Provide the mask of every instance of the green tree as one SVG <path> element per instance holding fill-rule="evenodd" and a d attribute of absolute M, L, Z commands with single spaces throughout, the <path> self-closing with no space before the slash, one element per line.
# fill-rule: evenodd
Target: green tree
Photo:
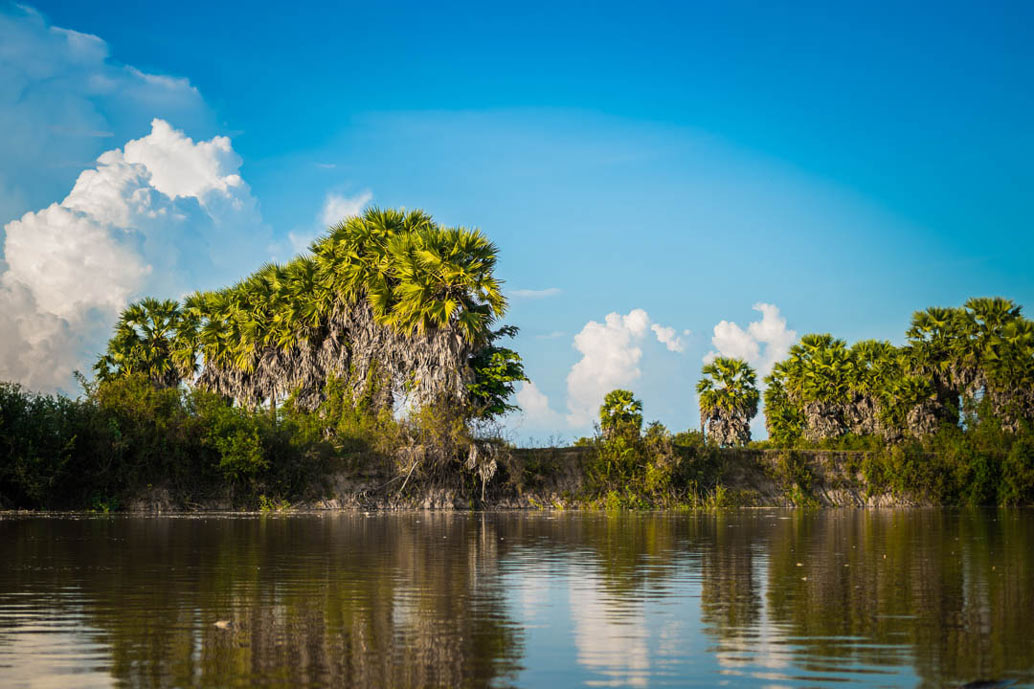
<path fill-rule="evenodd" d="M 135 374 L 143 375 L 158 387 L 174 387 L 183 380 L 184 373 L 174 356 L 181 319 L 179 306 L 176 301 L 146 298 L 129 306 L 122 312 L 106 351 L 95 366 L 98 378 L 103 381 Z"/>
<path fill-rule="evenodd" d="M 643 420 L 642 407 L 641 401 L 635 398 L 632 392 L 624 389 L 616 389 L 606 394 L 599 411 L 600 427 L 605 439 L 611 439 L 619 437 L 630 439 L 636 439 L 640 437 Z"/>
<path fill-rule="evenodd" d="M 697 384 L 701 417 L 701 427 L 714 442 L 722 446 L 743 445 L 750 441 L 750 421 L 757 413 L 759 394 L 756 385 L 756 372 L 745 361 L 735 358 L 719 357 L 702 367 L 703 378 Z"/>
<path fill-rule="evenodd" d="M 508 403 L 509 398 L 514 394 L 514 383 L 527 380 L 521 358 L 517 352 L 511 349 L 497 346 L 495 343 L 499 338 L 516 336 L 518 329 L 514 326 L 504 326 L 491 334 L 487 345 L 477 351 L 471 359 L 470 365 L 474 375 L 474 381 L 468 385 L 473 417 L 481 419 L 489 419 L 517 409 L 516 405 Z"/>

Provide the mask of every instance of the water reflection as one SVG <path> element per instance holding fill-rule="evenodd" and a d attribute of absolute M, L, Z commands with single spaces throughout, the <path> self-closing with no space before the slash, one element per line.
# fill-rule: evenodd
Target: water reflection
<path fill-rule="evenodd" d="M 424 687 L 741 685 L 760 686 L 952 686 L 980 678 L 1007 678 L 1030 684 L 1034 674 L 1034 512 L 1018 510 L 983 512 L 931 510 L 805 513 L 761 510 L 713 514 L 493 514 L 311 515 L 259 518 L 61 518 L 11 517 L 0 519 L 0 679 L 3 686 L 285 686 Z"/>

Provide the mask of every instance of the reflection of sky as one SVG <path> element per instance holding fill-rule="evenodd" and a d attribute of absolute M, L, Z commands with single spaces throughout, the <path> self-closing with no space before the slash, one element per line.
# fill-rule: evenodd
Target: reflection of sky
<path fill-rule="evenodd" d="M 905 658 L 879 669 L 864 666 L 850 657 L 830 658 L 812 646 L 818 640 L 792 635 L 772 616 L 768 603 L 769 576 L 767 558 L 759 555 L 752 566 L 761 601 L 760 611 L 749 627 L 716 630 L 702 623 L 700 564 L 695 558 L 679 558 L 661 585 L 641 583 L 618 592 L 603 579 L 599 562 L 580 553 L 543 553 L 530 549 L 515 552 L 501 564 L 509 611 L 524 631 L 523 669 L 515 683 L 522 687 L 646 687 L 673 686 L 782 688 L 844 685 L 862 686 L 915 687 L 918 680 Z M 825 639 L 826 645 L 863 646 L 868 642 L 861 638 Z"/>
<path fill-rule="evenodd" d="M 699 583 L 677 573 L 666 584 L 666 595 L 651 595 L 639 587 L 622 596 L 606 588 L 594 564 L 574 558 L 540 565 L 522 558 L 518 566 L 506 568 L 504 589 L 511 595 L 511 608 L 525 626 L 524 670 L 517 681 L 520 686 L 617 686 L 642 687 L 684 683 L 690 677 L 714 677 L 719 667 L 707 650 L 710 641 L 701 632 L 699 608 Z"/>
<path fill-rule="evenodd" d="M 23 619 L 12 629 L 0 629 L 0 687 L 10 688 L 29 687 L 33 689 L 105 689 L 117 685 L 109 672 L 109 648 L 93 640 L 94 631 L 83 627 L 80 619 L 55 609 L 51 614 L 35 611 L 28 620 Z M 4 616 L 16 617 L 9 609 Z"/>

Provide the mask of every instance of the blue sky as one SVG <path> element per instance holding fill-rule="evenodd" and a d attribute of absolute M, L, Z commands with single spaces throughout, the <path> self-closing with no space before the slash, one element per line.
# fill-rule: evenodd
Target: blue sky
<path fill-rule="evenodd" d="M 247 250 L 222 251 L 214 235 L 279 256 L 318 229 L 329 201 L 422 207 L 444 223 L 480 226 L 501 246 L 500 274 L 513 294 L 508 321 L 523 328 L 517 341 L 538 395 L 524 396 L 538 410 L 510 423 L 517 437 L 576 436 L 587 430 L 584 411 L 605 382 L 621 383 L 642 395 L 648 415 L 678 429 L 697 425 L 693 388 L 706 353 L 746 347 L 762 366 L 795 334 L 828 330 L 846 338 L 900 338 L 912 311 L 933 304 L 954 305 L 971 295 L 1001 294 L 1032 305 L 1034 102 L 1034 7 L 1028 3 L 904 3 L 528 4 L 512 5 L 407 3 L 284 9 L 282 5 L 183 3 L 143 8 L 136 3 L 41 2 L 32 6 L 0 5 L 0 121 L 18 125 L 0 148 L 0 224 L 62 201 L 98 155 L 149 135 L 156 116 L 196 143 L 227 136 L 235 159 L 220 159 L 219 180 L 238 173 L 247 187 L 248 218 L 228 220 L 209 203 L 174 197 L 177 214 L 200 213 L 191 228 L 212 252 L 241 256 L 241 266 L 216 259 L 202 270 L 183 249 L 172 280 L 154 281 L 161 267 L 146 251 L 159 229 L 137 241 L 141 279 L 121 286 L 129 299 L 142 289 L 182 289 L 244 269 Z M 61 308 L 52 281 L 35 293 L 34 318 L 58 316 L 54 332 L 102 329 L 113 304 L 85 304 L 74 318 Z M 95 338 L 79 335 L 72 345 L 47 349 L 35 360 L 0 352 L 0 376 L 52 385 L 27 369 L 50 356 L 88 357 Z M 59 62 L 40 68 L 51 41 L 70 41 L 55 26 L 98 37 L 99 43 L 78 39 Z M 23 223 L 5 228 L 9 240 L 42 231 Z M 648 314 L 593 329 L 611 312 L 626 317 L 639 308 Z M 655 337 L 654 325 L 681 338 L 674 350 Z M 715 326 L 724 320 L 740 325 L 715 344 Z M 84 88 L 100 76 L 121 83 L 117 88 Z M 779 309 L 763 325 L 759 302 Z M 568 377 L 582 359 L 582 388 Z M 5 255 L 22 282 L 32 279 Z"/>

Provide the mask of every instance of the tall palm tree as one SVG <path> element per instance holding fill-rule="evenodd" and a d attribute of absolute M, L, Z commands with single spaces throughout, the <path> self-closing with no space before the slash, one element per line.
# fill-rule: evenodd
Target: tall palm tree
<path fill-rule="evenodd" d="M 750 421 L 756 415 L 760 396 L 756 386 L 756 372 L 745 361 L 735 358 L 718 357 L 702 368 L 703 377 L 697 384 L 701 417 L 701 429 L 719 445 L 743 445 L 750 441 Z"/>

